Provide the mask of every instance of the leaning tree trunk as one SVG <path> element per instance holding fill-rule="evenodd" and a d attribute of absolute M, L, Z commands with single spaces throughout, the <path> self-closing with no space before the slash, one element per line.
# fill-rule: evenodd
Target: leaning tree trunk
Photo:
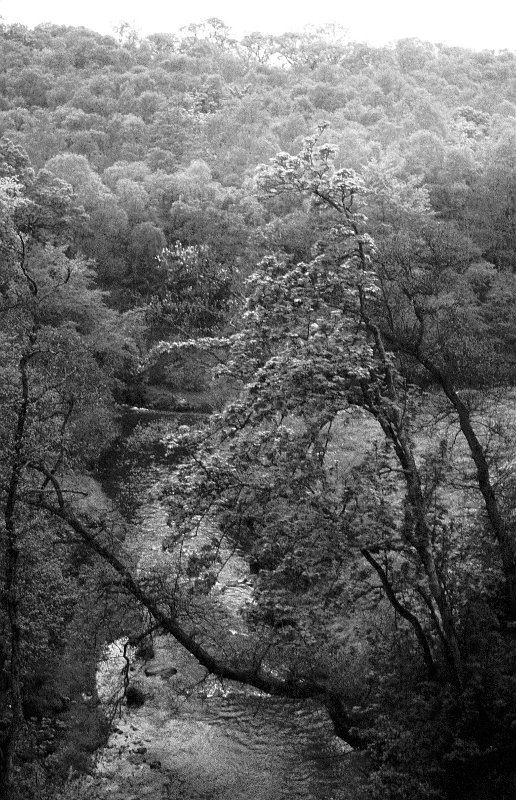
<path fill-rule="evenodd" d="M 451 381 L 428 359 L 420 356 L 419 361 L 438 382 L 446 396 L 456 411 L 462 433 L 466 441 L 477 471 L 477 484 L 483 499 L 486 511 L 494 537 L 498 545 L 505 582 L 508 614 L 512 619 L 516 619 L 516 537 L 509 531 L 500 509 L 495 490 L 492 482 L 488 463 L 485 452 L 474 430 L 469 409 L 461 399 Z"/>
<path fill-rule="evenodd" d="M 406 428 L 403 414 L 399 412 L 400 401 L 392 366 L 384 346 L 382 335 L 378 327 L 368 316 L 364 293 L 359 289 L 361 319 L 373 339 L 378 355 L 384 369 L 385 397 L 382 392 L 373 393 L 367 384 L 362 385 L 364 405 L 379 423 L 387 439 L 391 441 L 405 480 L 407 502 L 411 518 L 405 536 L 407 543 L 417 554 L 428 583 L 428 600 L 433 621 L 442 644 L 445 658 L 454 683 L 460 689 L 463 683 L 464 671 L 453 612 L 439 575 L 432 544 L 432 536 L 427 517 L 427 507 L 422 488 L 420 475 L 414 454 L 414 449 Z M 413 625 L 428 668 L 433 661 L 429 656 L 429 643 L 423 644 L 425 638 L 420 625 L 405 614 L 406 619 Z M 386 593 L 391 603 L 399 611 L 393 597 Z M 365 264 L 364 257 L 361 252 L 361 261 Z"/>
<path fill-rule="evenodd" d="M 278 677 L 262 668 L 261 662 L 247 667 L 232 667 L 205 648 L 196 637 L 183 627 L 173 612 L 166 610 L 160 600 L 151 594 L 136 579 L 127 565 L 102 541 L 97 527 L 90 527 L 87 520 L 80 518 L 66 501 L 56 476 L 41 464 L 28 465 L 42 473 L 54 489 L 57 503 L 53 504 L 45 496 L 33 501 L 40 508 L 64 521 L 74 532 L 116 572 L 125 590 L 147 610 L 157 625 L 165 632 L 173 636 L 209 673 L 221 678 L 252 686 L 269 695 L 297 699 L 316 699 L 327 708 L 334 723 L 337 735 L 355 749 L 363 748 L 367 744 L 352 727 L 347 717 L 343 700 L 339 698 L 337 710 L 337 698 L 324 687 L 309 679 L 293 679 Z"/>

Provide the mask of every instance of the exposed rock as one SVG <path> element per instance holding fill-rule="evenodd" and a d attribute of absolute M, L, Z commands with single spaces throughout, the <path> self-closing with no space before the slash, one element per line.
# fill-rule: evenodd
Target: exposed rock
<path fill-rule="evenodd" d="M 148 677 L 159 677 L 165 680 L 170 678 L 177 673 L 177 669 L 173 667 L 160 668 L 158 667 L 149 667 L 144 670 L 144 674 Z"/>

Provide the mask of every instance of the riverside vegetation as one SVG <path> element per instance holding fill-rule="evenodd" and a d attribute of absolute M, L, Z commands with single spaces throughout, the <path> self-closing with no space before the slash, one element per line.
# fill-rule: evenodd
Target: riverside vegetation
<path fill-rule="evenodd" d="M 73 702 L 93 688 L 94 662 L 104 641 L 124 636 L 137 639 L 151 629 L 175 638 L 208 673 L 277 696 L 312 699 L 326 709 L 337 735 L 353 748 L 368 752 L 371 766 L 363 788 L 373 798 L 513 797 L 515 789 L 516 707 L 516 561 L 514 461 L 515 223 L 516 57 L 511 53 L 474 52 L 406 39 L 383 49 L 349 41 L 335 26 L 277 37 L 253 34 L 237 42 L 219 19 L 142 40 L 124 23 L 115 39 L 76 28 L 2 26 L 0 44 L 5 67 L 0 88 L 0 331 L 1 477 L 0 732 L 2 795 L 53 799 L 83 769 L 105 730 L 95 703 Z M 209 393 L 213 413 L 206 423 L 166 431 L 163 444 L 184 453 L 162 490 L 171 517 L 167 556 L 142 575 L 120 516 L 88 496 L 87 479 L 115 434 L 114 402 L 146 402 L 160 390 L 160 405 L 184 390 Z M 223 625 L 216 598 L 217 578 L 232 549 L 248 561 L 253 596 L 242 612 L 248 637 L 236 637 Z M 202 529 L 199 548 L 184 546 Z"/>

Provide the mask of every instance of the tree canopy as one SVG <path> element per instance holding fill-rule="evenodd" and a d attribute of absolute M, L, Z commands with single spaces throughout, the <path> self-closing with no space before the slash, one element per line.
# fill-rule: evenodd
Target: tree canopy
<path fill-rule="evenodd" d="M 509 798 L 514 793 L 516 577 L 513 384 L 514 378 L 516 61 L 513 52 L 472 51 L 408 39 L 380 48 L 352 41 L 335 25 L 272 36 L 253 31 L 238 41 L 223 21 L 213 18 L 174 33 L 141 37 L 125 22 L 109 37 L 67 26 L 0 26 L 0 373 L 1 571 L 0 580 L 0 769 L 5 793 L 36 792 L 22 765 L 32 718 L 57 691 L 56 664 L 99 620 L 86 614 L 88 593 L 109 594 L 108 609 L 130 607 L 122 628 L 141 636 L 141 608 L 157 630 L 174 636 L 210 673 L 285 697 L 314 698 L 326 708 L 339 737 L 372 758 L 367 790 L 372 798 L 468 797 L 488 786 L 492 797 Z M 114 402 L 147 397 L 151 370 L 162 376 L 176 371 L 220 392 L 219 408 L 203 423 L 168 430 L 165 445 L 185 455 L 163 488 L 173 534 L 152 576 L 138 573 L 120 520 L 85 505 L 80 487 L 114 434 Z M 242 614 L 247 636 L 234 636 L 225 625 L 216 583 L 224 560 L 236 552 L 249 564 L 250 596 Z M 197 356 L 216 369 L 192 368 Z"/>

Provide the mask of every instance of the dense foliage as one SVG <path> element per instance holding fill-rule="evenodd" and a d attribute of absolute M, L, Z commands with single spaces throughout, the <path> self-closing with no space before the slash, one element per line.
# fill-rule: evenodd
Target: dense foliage
<path fill-rule="evenodd" d="M 2 506 L 0 640 L 0 739 L 2 790 L 8 796 L 13 784 L 27 798 L 38 784 L 41 792 L 45 780 L 25 784 L 26 774 L 17 772 L 16 756 L 21 754 L 38 769 L 37 755 L 49 756 L 59 748 L 54 740 L 49 751 L 35 743 L 42 740 L 41 720 L 70 712 L 71 695 L 77 697 L 93 678 L 80 666 L 83 658 L 92 670 L 96 625 L 102 617 L 102 568 L 72 542 L 61 525 L 44 517 L 40 507 L 58 475 L 66 496 L 79 497 L 85 493 L 78 477 L 95 463 L 102 448 L 113 434 L 112 407 L 117 374 L 123 374 L 138 355 L 131 335 L 139 330 L 131 314 L 124 316 L 106 306 L 102 292 L 94 286 L 94 272 L 85 258 L 68 256 L 69 219 L 76 215 L 70 187 L 46 173 L 35 175 L 24 152 L 4 138 L 0 143 L 0 206 L 2 241 L 2 263 L 0 317 L 2 387 L 0 393 L 1 488 L 0 497 Z M 75 756 L 67 736 L 51 768 L 64 777 Z M 92 593 L 99 596 L 99 606 L 89 617 L 87 607 Z M 62 731 L 68 724 L 61 718 Z"/>
<path fill-rule="evenodd" d="M 370 796 L 381 798 L 469 797 L 477 790 L 502 798 L 514 793 L 516 577 L 513 392 L 514 377 L 516 230 L 516 54 L 472 51 L 406 39 L 384 49 L 350 41 L 336 25 L 273 37 L 253 32 L 237 42 L 222 22 L 212 19 L 179 32 L 141 38 L 124 23 L 113 38 L 75 27 L 3 25 L 0 30 L 0 321 L 1 553 L 0 736 L 3 788 L 14 795 L 17 775 L 27 798 L 35 785 L 22 767 L 41 717 L 62 712 L 55 675 L 71 687 L 76 654 L 85 648 L 85 597 L 123 589 L 212 673 L 289 697 L 316 697 L 327 709 L 339 736 L 371 754 Z M 177 373 L 203 389 L 207 377 L 192 368 L 194 352 L 217 367 L 215 379 L 230 402 L 201 429 L 180 428 L 169 444 L 187 453 L 168 490 L 173 536 L 159 569 L 144 581 L 135 573 L 116 524 L 77 501 L 81 483 L 111 436 L 112 399 L 131 396 L 127 387 L 154 375 L 178 388 Z M 249 562 L 253 597 L 244 613 L 249 636 L 242 641 L 225 631 L 215 588 L 220 560 L 237 547 Z M 69 740 L 53 762 L 57 773 L 75 765 Z M 202 548 L 192 553 L 182 538 L 201 530 Z M 90 635 L 105 613 L 99 600 Z"/>
<path fill-rule="evenodd" d="M 35 169 L 44 169 L 71 185 L 86 214 L 74 220 L 74 248 L 95 260 L 101 285 L 111 291 L 112 301 L 124 308 L 161 290 L 162 277 L 155 258 L 164 246 L 205 247 L 212 262 L 247 274 L 270 243 L 298 257 L 314 240 L 305 211 L 286 202 L 264 207 L 257 203 L 250 183 L 256 166 L 284 149 L 293 153 L 318 121 L 328 121 L 327 139 L 339 146 L 341 163 L 348 168 L 376 170 L 379 182 L 388 175 L 404 184 L 416 179 L 427 186 L 433 207 L 443 219 L 454 219 L 496 267 L 510 266 L 515 240 L 511 220 L 516 104 L 515 92 L 516 60 L 512 52 L 471 51 L 409 39 L 381 49 L 347 40 L 344 32 L 335 27 L 273 37 L 254 33 L 237 42 L 219 19 L 184 29 L 179 35 L 157 34 L 141 40 L 126 26 L 122 38 L 102 36 L 91 31 L 48 24 L 29 30 L 16 24 L 1 27 L 0 133 L 26 150 Z"/>
<path fill-rule="evenodd" d="M 250 552 L 250 566 L 256 576 L 248 621 L 286 681 L 321 696 L 340 736 L 353 746 L 373 748 L 380 766 L 371 779 L 372 797 L 465 796 L 484 781 L 497 796 L 511 796 L 516 704 L 514 658 L 516 547 L 511 525 L 514 499 L 509 476 L 514 429 L 503 384 L 513 365 L 503 337 L 490 326 L 500 284 L 510 285 L 512 280 L 496 276 L 481 299 L 472 291 L 482 267 L 455 230 L 436 220 L 427 203 L 405 208 L 393 188 L 387 198 L 397 225 L 383 222 L 375 248 L 363 210 L 368 200 L 373 221 L 379 197 L 351 170 L 334 168 L 334 149 L 311 136 L 297 157 L 282 153 L 258 173 L 259 188 L 268 194 L 296 193 L 311 199 L 321 235 L 309 262 L 288 263 L 276 256 L 265 259 L 251 278 L 241 330 L 228 340 L 229 358 L 222 371 L 244 386 L 238 398 L 213 420 L 208 434 L 171 482 L 170 501 L 175 520 L 186 533 L 199 524 L 199 514 L 217 522 L 223 536 Z M 204 548 L 203 581 L 217 572 L 221 539 L 215 539 L 213 551 Z M 485 351 L 487 360 L 479 374 L 477 361 Z"/>

